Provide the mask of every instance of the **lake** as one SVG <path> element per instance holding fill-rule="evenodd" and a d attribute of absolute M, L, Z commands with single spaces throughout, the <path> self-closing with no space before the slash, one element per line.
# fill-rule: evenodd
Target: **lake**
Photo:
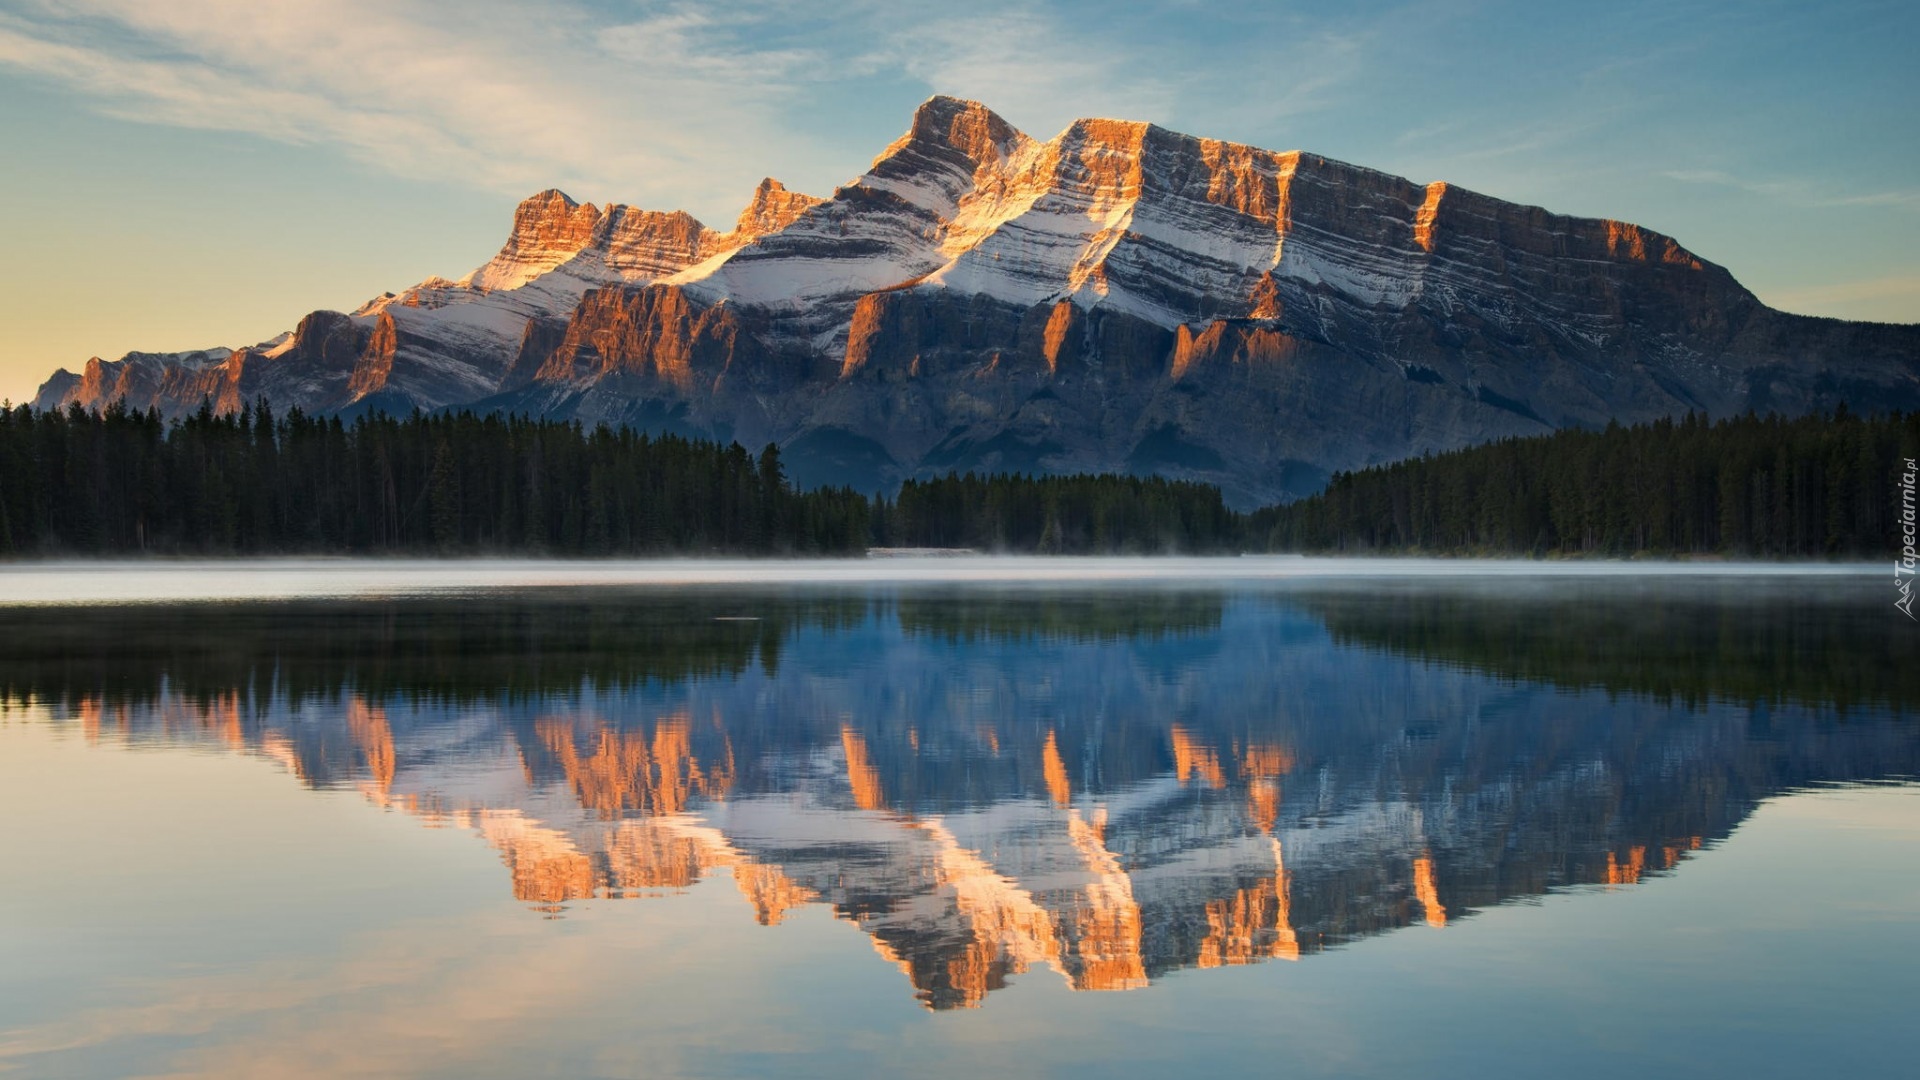
<path fill-rule="evenodd" d="M 1912 1069 L 1911 1009 L 1920 984 L 1920 630 L 1894 608 L 1890 573 L 1878 566 L 1571 564 L 1251 559 L 912 559 L 838 562 L 23 564 L 0 569 L 0 1071 L 23 1076 L 765 1076 L 1204 1075 L 1527 1077 L 1897 1075 Z"/>

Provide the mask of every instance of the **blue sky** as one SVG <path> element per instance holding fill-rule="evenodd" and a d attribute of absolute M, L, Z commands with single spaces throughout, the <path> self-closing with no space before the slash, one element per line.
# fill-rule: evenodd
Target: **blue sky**
<path fill-rule="evenodd" d="M 0 0 L 0 397 L 24 398 L 51 369 L 140 348 L 168 350 L 264 340 L 315 307 L 344 308 L 433 274 L 459 276 L 496 250 L 518 198 L 555 185 L 582 199 L 684 209 L 724 226 L 763 174 L 818 194 L 858 174 L 932 92 L 976 98 L 1043 138 L 1079 115 L 1120 116 L 1275 149 L 1300 149 L 1570 213 L 1626 219 L 1673 235 L 1779 307 L 1816 314 L 1920 322 L 1920 7 L 1906 2 L 1569 4 L 1484 2 L 1301 4 L 836 2 L 831 4 L 327 0 L 269 5 L 251 0 Z"/>

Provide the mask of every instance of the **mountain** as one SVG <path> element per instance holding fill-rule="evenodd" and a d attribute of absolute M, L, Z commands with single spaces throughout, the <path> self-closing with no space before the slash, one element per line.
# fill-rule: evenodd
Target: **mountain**
<path fill-rule="evenodd" d="M 116 400 L 177 415 L 210 400 L 226 410 L 259 396 L 316 411 L 467 407 L 628 424 L 782 447 L 795 480 L 873 487 L 951 469 L 1150 472 L 1217 483 L 1241 506 L 1315 491 L 1329 473 L 1510 435 L 1702 411 L 1920 408 L 1920 327 L 1808 318 L 1770 310 L 1728 274 L 1667 237 L 1625 222 L 1565 217 L 1439 183 L 1424 185 L 1302 152 L 1273 152 L 1124 121 L 1082 120 L 1042 143 L 976 103 L 936 96 L 861 177 L 819 199 L 764 180 L 730 232 L 715 232 L 685 213 L 583 205 L 554 190 L 523 201 L 501 253 L 458 282 L 435 278 L 347 313 L 314 312 L 287 336 L 250 348 L 90 361 L 82 374 L 55 373 L 35 404 L 102 406 Z"/>

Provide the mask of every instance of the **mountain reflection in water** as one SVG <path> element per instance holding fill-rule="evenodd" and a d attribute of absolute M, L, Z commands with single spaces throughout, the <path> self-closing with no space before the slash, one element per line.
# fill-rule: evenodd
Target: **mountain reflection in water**
<path fill-rule="evenodd" d="M 1221 592 L 1187 588 L 1108 591 L 969 590 L 550 592 L 466 599 L 0 610 L 0 696 L 43 703 L 91 740 L 220 746 L 273 758 L 312 787 L 354 787 L 382 806 L 476 832 L 500 852 L 514 896 L 551 915 L 585 899 L 639 897 L 728 876 L 766 926 L 809 903 L 856 923 L 932 1009 L 975 1006 L 1017 972 L 1050 967 L 1078 990 L 1132 990 L 1174 970 L 1289 959 L 1416 923 L 1439 928 L 1485 907 L 1571 885 L 1621 886 L 1673 871 L 1695 850 L 1725 837 L 1761 800 L 1796 787 L 1920 774 L 1916 681 L 1894 638 L 1847 597 L 1708 580 L 1639 591 L 1616 582 L 1477 590 L 1472 584 Z"/>

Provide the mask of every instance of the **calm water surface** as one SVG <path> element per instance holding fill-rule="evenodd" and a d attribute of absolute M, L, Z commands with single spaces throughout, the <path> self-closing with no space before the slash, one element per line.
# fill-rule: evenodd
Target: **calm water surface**
<path fill-rule="evenodd" d="M 1533 567 L 1240 560 L 1153 563 L 977 561 L 814 567 L 273 564 L 265 567 L 30 568 L 0 571 L 0 1066 L 22 1076 L 232 1075 L 617 1076 L 1109 1075 L 1482 1076 L 1910 1075 L 1920 923 L 1920 633 L 1894 610 L 1883 572 Z"/>

